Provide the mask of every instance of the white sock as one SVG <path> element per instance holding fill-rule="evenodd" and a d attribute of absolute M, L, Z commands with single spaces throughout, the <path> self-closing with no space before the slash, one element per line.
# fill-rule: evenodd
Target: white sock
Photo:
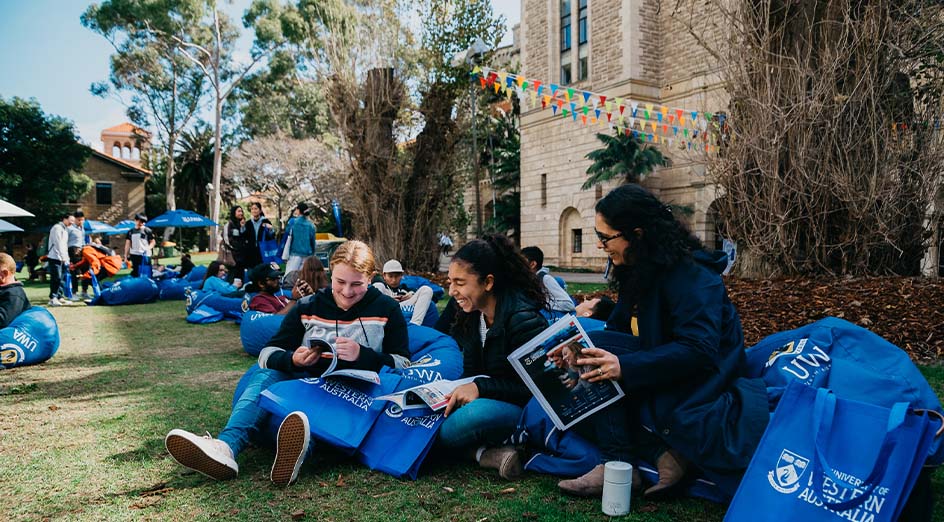
<path fill-rule="evenodd" d="M 481 446 L 476 450 L 475 457 L 476 462 L 480 462 L 481 457 L 484 452 L 487 448 L 485 446 Z"/>

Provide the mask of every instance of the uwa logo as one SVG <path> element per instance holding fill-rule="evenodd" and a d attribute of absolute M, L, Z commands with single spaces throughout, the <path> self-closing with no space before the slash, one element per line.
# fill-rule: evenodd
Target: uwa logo
<path fill-rule="evenodd" d="M 778 360 L 785 359 L 785 364 L 779 369 L 792 375 L 801 381 L 811 382 L 811 378 L 820 373 L 829 370 L 831 363 L 830 355 L 805 338 L 795 342 L 791 341 L 773 352 L 769 357 L 764 367 L 770 368 L 776 364 Z"/>
<path fill-rule="evenodd" d="M 22 361 L 25 359 L 25 353 L 22 347 L 13 343 L 4 343 L 0 348 L 0 365 L 12 365 Z"/>
<path fill-rule="evenodd" d="M 810 460 L 784 448 L 776 464 L 775 469 L 768 472 L 768 479 L 773 488 L 782 493 L 789 494 L 798 490 L 800 483 L 800 479 L 806 470 Z"/>

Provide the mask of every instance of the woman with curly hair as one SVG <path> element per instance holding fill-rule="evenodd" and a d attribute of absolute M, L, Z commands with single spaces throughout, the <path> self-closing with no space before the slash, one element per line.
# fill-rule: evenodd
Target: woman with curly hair
<path fill-rule="evenodd" d="M 451 450 L 471 450 L 481 466 L 498 470 L 503 478 L 512 479 L 522 472 L 521 461 L 512 446 L 496 447 L 512 434 L 531 394 L 506 358 L 509 354 L 545 329 L 548 324 L 540 312 L 546 300 L 543 288 L 521 253 L 508 238 L 500 235 L 491 235 L 466 243 L 454 256 L 449 268 L 449 295 L 454 299 L 456 307 L 455 319 L 448 330 L 462 350 L 464 358 L 464 377 L 485 376 L 459 387 L 450 395 L 438 441 L 439 447 Z"/>
<path fill-rule="evenodd" d="M 709 252 L 675 217 L 669 207 L 639 185 L 623 185 L 613 190 L 596 204 L 595 226 L 599 247 L 608 255 L 619 290 L 618 303 L 607 324 L 607 330 L 588 334 L 597 349 L 586 349 L 577 364 L 591 366 L 580 378 L 595 382 L 607 379 L 618 381 L 628 395 L 621 402 L 623 415 L 614 415 L 607 430 L 596 429 L 595 439 L 602 449 L 611 437 L 623 437 L 633 457 L 657 464 L 659 481 L 644 492 L 649 497 L 667 496 L 677 491 L 692 464 L 732 495 L 755 450 L 768 421 L 768 401 L 762 380 L 743 378 L 747 372 L 740 318 L 727 294 L 720 275 L 727 263 L 722 252 Z M 558 484 L 565 493 L 586 496 L 600 496 L 603 484 L 603 464 L 581 477 Z M 633 310 L 637 312 L 639 337 L 631 336 L 630 323 Z M 633 485 L 642 486 L 637 475 Z"/>

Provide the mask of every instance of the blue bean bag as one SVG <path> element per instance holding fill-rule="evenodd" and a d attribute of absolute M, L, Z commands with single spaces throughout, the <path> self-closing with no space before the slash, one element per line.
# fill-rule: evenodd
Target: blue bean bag
<path fill-rule="evenodd" d="M 237 297 L 226 297 L 220 294 L 213 292 L 206 292 L 202 290 L 192 290 L 187 294 L 186 301 L 186 310 L 188 315 L 194 312 L 198 307 L 203 306 L 210 308 L 223 313 L 225 319 L 240 322 L 245 311 L 248 311 L 248 299 Z"/>
<path fill-rule="evenodd" d="M 250 355 L 257 356 L 276 332 L 280 328 L 285 315 L 278 315 L 255 311 L 250 310 L 244 313 L 240 328 L 240 336 L 244 351 Z"/>
<path fill-rule="evenodd" d="M 39 307 L 31 307 L 16 317 L 7 327 L 0 330 L 0 369 L 39 364 L 51 358 L 57 352 L 60 342 L 59 330 L 55 319 L 46 309 Z"/>
<path fill-rule="evenodd" d="M 202 282 L 206 274 L 207 270 L 207 266 L 203 265 L 199 265 L 194 267 L 187 275 L 186 278 L 188 281 L 198 283 L 197 286 Z"/>
<path fill-rule="evenodd" d="M 419 417 L 400 418 L 400 415 L 388 415 L 389 403 L 370 398 L 438 379 L 455 379 L 461 376 L 463 368 L 462 355 L 453 339 L 431 328 L 409 325 L 409 345 L 413 364 L 408 368 L 400 370 L 385 368 L 380 374 L 382 385 L 376 385 L 347 380 L 313 378 L 278 382 L 265 391 L 259 403 L 261 407 L 272 413 L 263 432 L 266 439 L 273 440 L 282 419 L 292 411 L 299 410 L 304 412 L 312 419 L 332 418 L 333 422 L 311 422 L 313 438 L 333 445 L 350 454 L 356 454 L 361 461 L 371 467 L 394 475 L 415 477 L 416 471 L 429 448 L 442 420 L 440 413 Z M 383 457 L 380 452 L 391 453 L 386 442 L 392 433 L 404 440 L 413 442 L 391 456 Z M 234 404 L 245 388 L 250 375 L 259 370 L 255 364 L 241 379 L 234 396 Z M 401 471 L 397 463 L 407 462 L 407 467 Z M 397 462 L 390 462 L 395 456 Z"/>
<path fill-rule="evenodd" d="M 160 300 L 185 300 L 187 291 L 192 289 L 198 284 L 185 279 L 166 278 L 157 282 Z"/>
<path fill-rule="evenodd" d="M 429 286 L 433 291 L 433 302 L 438 302 L 443 297 L 445 293 L 444 289 L 440 286 L 423 277 L 414 275 L 404 275 L 401 281 L 401 285 L 412 291 L 416 290 L 422 286 Z"/>
<path fill-rule="evenodd" d="M 102 289 L 100 294 L 91 301 L 90 305 L 106 305 L 111 306 L 149 303 L 158 299 L 159 291 L 157 284 L 149 278 L 143 277 L 134 278 L 130 277 L 125 277 Z"/>

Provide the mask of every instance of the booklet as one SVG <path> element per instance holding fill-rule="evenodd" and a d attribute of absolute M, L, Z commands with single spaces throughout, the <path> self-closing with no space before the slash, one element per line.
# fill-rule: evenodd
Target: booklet
<path fill-rule="evenodd" d="M 321 358 L 330 360 L 328 368 L 320 377 L 324 378 L 347 377 L 373 383 L 379 385 L 381 381 L 378 373 L 370 370 L 346 369 L 337 369 L 338 359 L 335 345 L 320 339 L 308 339 L 309 348 L 321 350 Z"/>
<path fill-rule="evenodd" d="M 583 349 L 594 347 L 576 318 L 569 313 L 508 356 L 510 362 L 558 429 L 566 430 L 585 418 L 611 404 L 624 396 L 624 392 L 615 381 L 607 380 L 594 383 L 579 379 L 580 375 L 594 368 L 575 365 Z"/>
<path fill-rule="evenodd" d="M 480 377 L 488 377 L 481 375 L 457 380 L 439 380 L 417 386 L 391 394 L 376 397 L 377 400 L 385 400 L 395 403 L 394 413 L 413 409 L 428 408 L 437 411 L 444 408 L 448 403 L 447 396 L 460 386 L 471 382 Z"/>

